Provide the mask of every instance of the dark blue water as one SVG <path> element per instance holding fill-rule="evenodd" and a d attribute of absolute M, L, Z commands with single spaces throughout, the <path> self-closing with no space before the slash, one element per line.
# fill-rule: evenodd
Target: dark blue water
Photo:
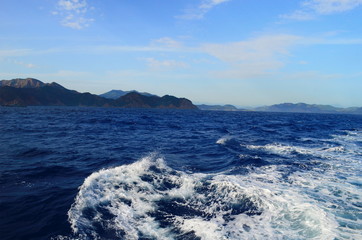
<path fill-rule="evenodd" d="M 29 107 L 25 108 L 0 108 L 0 239 L 342 239 L 362 239 L 362 116 L 350 115 L 295 114 L 161 110 L 141 110 L 94 108 Z"/>

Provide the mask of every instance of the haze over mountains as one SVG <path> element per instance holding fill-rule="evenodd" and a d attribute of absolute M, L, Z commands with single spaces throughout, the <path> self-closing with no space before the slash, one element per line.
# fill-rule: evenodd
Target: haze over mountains
<path fill-rule="evenodd" d="M 343 113 L 362 114 L 362 107 L 340 108 L 335 107 L 330 105 L 319 105 L 315 104 L 297 103 L 296 104 L 290 103 L 284 103 L 280 104 L 277 104 L 269 106 L 259 107 L 254 109 L 255 111 L 272 112 L 290 112 L 311 113 Z"/>
<path fill-rule="evenodd" d="M 329 105 L 305 104 L 307 103 L 281 103 L 283 104 L 278 104 L 267 106 L 253 108 L 243 109 L 237 108 L 232 105 L 196 105 L 200 110 L 219 111 L 253 111 L 266 112 L 295 113 L 323 113 L 336 114 L 340 113 L 355 114 L 362 114 L 362 107 L 339 108 Z"/>
<path fill-rule="evenodd" d="M 340 113 L 357 114 L 362 114 L 362 107 L 340 108 L 328 105 L 323 105 L 299 103 L 285 103 L 266 106 L 246 110 L 244 109 L 239 109 L 232 105 L 195 105 L 189 100 L 185 98 L 179 98 L 168 95 L 161 97 L 149 93 L 141 92 L 134 90 L 130 91 L 112 90 L 98 96 L 90 93 L 80 93 L 74 90 L 67 89 L 55 82 L 49 83 L 45 83 L 39 80 L 32 78 L 5 80 L 0 81 L 0 106 L 82 106 L 105 107 L 138 108 L 160 108 L 183 109 L 196 109 L 214 111 L 250 111 L 273 112 L 289 112 L 312 113 L 327 113 L 336 114 Z"/>

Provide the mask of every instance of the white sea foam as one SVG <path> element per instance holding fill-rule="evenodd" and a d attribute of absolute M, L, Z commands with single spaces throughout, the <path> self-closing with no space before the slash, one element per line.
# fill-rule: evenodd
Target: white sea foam
<path fill-rule="evenodd" d="M 224 145 L 233 138 L 233 137 L 229 135 L 225 135 L 227 136 L 224 136 L 219 139 L 218 139 L 216 143 L 222 145 Z"/>
<path fill-rule="evenodd" d="M 262 145 L 248 145 L 247 148 L 253 150 L 258 150 L 289 157 L 296 153 L 300 154 L 309 155 L 317 160 L 309 160 L 310 163 L 315 162 L 319 164 L 313 170 L 307 171 L 297 171 L 288 176 L 289 188 L 307 196 L 316 202 L 312 206 L 317 206 L 325 212 L 333 215 L 338 225 L 336 228 L 338 239 L 362 239 L 362 183 L 361 179 L 362 175 L 361 169 L 362 159 L 362 153 L 361 149 L 362 135 L 362 131 L 346 131 L 339 135 L 333 135 L 331 139 L 319 140 L 324 146 L 309 147 L 301 146 L 292 146 L 278 143 Z M 278 166 L 281 172 L 288 169 L 288 166 Z M 278 185 L 283 184 L 279 181 Z"/>
<path fill-rule="evenodd" d="M 295 172 L 288 178 L 295 188 L 300 187 L 301 190 L 318 201 L 318 205 L 326 212 L 332 213 L 339 224 L 337 228 L 340 237 L 344 236 L 347 239 L 361 239 L 362 225 L 362 201 L 361 203 L 362 196 L 361 185 L 355 185 L 354 179 L 358 181 L 355 177 L 349 177 L 348 181 L 345 180 L 339 177 L 340 172 L 330 171 L 322 174 L 315 172 Z"/>
<path fill-rule="evenodd" d="M 290 158 L 295 154 L 310 155 L 312 160 L 329 167 L 323 167 L 317 165 L 315 169 L 295 171 L 284 177 L 290 165 L 269 165 L 256 168 L 244 175 L 214 174 L 203 174 L 187 173 L 173 170 L 167 166 L 162 158 L 152 155 L 132 164 L 99 171 L 89 176 L 81 187 L 74 203 L 68 213 L 73 232 L 81 238 L 101 239 L 108 236 L 118 237 L 124 239 L 138 239 L 142 237 L 153 239 L 194 239 L 200 238 L 204 240 L 215 239 L 361 239 L 362 224 L 361 157 L 360 143 L 362 139 L 362 134 L 359 130 L 333 136 L 333 139 L 320 140 L 323 146 L 309 147 L 275 143 L 263 145 L 246 145 L 247 149 L 268 152 Z M 228 135 L 217 140 L 217 144 L 224 144 L 231 139 Z"/>
<path fill-rule="evenodd" d="M 338 146 L 334 145 L 326 144 L 322 147 L 291 146 L 293 145 L 278 143 L 274 143 L 263 145 L 240 145 L 252 150 L 259 150 L 279 155 L 284 156 L 290 156 L 294 154 L 308 155 L 322 158 L 331 159 L 337 159 L 341 160 L 345 159 L 350 155 L 354 157 L 357 155 L 362 155 L 360 148 L 356 144 L 351 142 L 345 141 L 345 138 L 340 138 L 339 136 L 334 139 L 335 144 L 339 144 Z"/>
<path fill-rule="evenodd" d="M 245 146 L 249 149 L 254 150 L 263 150 L 268 151 L 272 153 L 283 155 L 288 155 L 292 153 L 305 154 L 310 154 L 314 153 L 311 150 L 311 149 L 300 147 L 286 145 L 278 143 L 273 143 L 275 144 L 259 145 L 249 145 Z"/>
<path fill-rule="evenodd" d="M 333 216 L 318 205 L 314 199 L 281 181 L 282 174 L 276 166 L 261 167 L 258 171 L 246 175 L 202 174 L 190 174 L 173 170 L 167 166 L 162 158 L 151 155 L 132 164 L 99 171 L 89 176 L 80 188 L 74 203 L 68 213 L 70 223 L 75 234 L 85 235 L 94 238 L 103 238 L 102 234 L 127 239 L 138 239 L 142 237 L 157 239 L 194 238 L 198 237 L 204 240 L 225 239 L 287 239 L 321 239 L 332 239 L 337 236 L 335 231 L 337 224 Z"/>

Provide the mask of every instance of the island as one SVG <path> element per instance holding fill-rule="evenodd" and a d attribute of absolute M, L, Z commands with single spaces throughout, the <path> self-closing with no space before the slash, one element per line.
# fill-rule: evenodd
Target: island
<path fill-rule="evenodd" d="M 74 90 L 70 90 L 55 82 L 49 83 L 45 83 L 39 80 L 32 78 L 21 79 L 20 77 L 16 79 L 0 81 L 0 105 L 3 106 L 78 106 L 101 107 L 137 108 L 151 108 L 174 109 L 199 109 L 191 101 L 185 98 L 179 98 L 168 95 L 161 97 L 153 95 L 146 95 L 133 91 L 127 93 L 115 99 L 107 98 L 89 93 L 80 93 Z"/>

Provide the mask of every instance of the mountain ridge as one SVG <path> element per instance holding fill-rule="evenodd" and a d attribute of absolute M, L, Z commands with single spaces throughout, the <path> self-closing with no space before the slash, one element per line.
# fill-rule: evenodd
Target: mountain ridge
<path fill-rule="evenodd" d="M 266 106 L 258 107 L 243 109 L 245 108 L 237 108 L 234 106 L 229 104 L 225 105 L 211 105 L 201 104 L 197 105 L 200 110 L 215 111 L 241 111 L 264 112 L 287 113 L 312 113 L 335 114 L 362 114 L 362 107 L 349 107 L 347 108 L 335 107 L 331 105 L 314 104 L 300 103 L 282 103 Z"/>
<path fill-rule="evenodd" d="M 362 114 L 362 108 L 358 107 L 346 108 L 342 108 L 336 107 L 329 105 L 314 104 L 298 103 L 282 103 L 280 104 L 275 104 L 273 105 L 260 107 L 252 109 L 253 111 L 270 112 L 286 112 L 307 113 L 343 113 Z"/>
<path fill-rule="evenodd" d="M 80 93 L 74 90 L 68 89 L 55 82 L 50 83 L 46 83 L 34 78 L 18 78 L 10 80 L 0 80 L 0 106 L 81 106 L 104 107 L 137 108 L 162 108 L 185 109 L 197 109 L 211 111 L 249 111 L 272 112 L 289 113 L 287 112 L 300 113 L 315 113 L 344 114 L 362 114 L 362 107 L 352 107 L 346 108 L 336 107 L 329 105 L 298 103 L 283 103 L 247 109 L 240 109 L 230 104 L 224 105 L 208 105 L 202 104 L 195 106 L 189 99 L 176 97 L 168 95 L 161 97 L 148 93 L 144 93 L 134 90 L 130 91 L 112 90 L 106 93 L 114 91 L 118 94 L 122 93 L 123 95 L 117 98 L 106 98 L 101 95 L 97 95 L 89 93 Z"/>
<path fill-rule="evenodd" d="M 244 111 L 244 109 L 240 109 L 236 107 L 235 106 L 230 104 L 222 105 L 213 105 L 201 104 L 197 104 L 199 105 L 195 105 L 201 110 L 214 111 Z"/>
<path fill-rule="evenodd" d="M 99 96 L 110 99 L 116 99 L 129 93 L 134 92 L 138 93 L 145 96 L 158 96 L 153 94 L 145 92 L 141 92 L 134 90 L 127 91 L 119 90 L 114 90 L 114 89 L 112 90 L 107 92 L 99 95 Z"/>
<path fill-rule="evenodd" d="M 80 106 L 103 107 L 137 108 L 158 108 L 181 109 L 198 109 L 191 101 L 185 98 L 179 98 L 167 95 L 163 97 L 153 96 L 145 96 L 135 92 L 129 93 L 116 99 L 109 99 L 90 93 L 80 93 L 74 90 L 69 90 L 54 82 L 52 83 L 44 83 L 39 80 L 31 78 L 21 79 L 17 78 L 12 80 L 0 80 L 0 105 L 3 106 Z"/>

